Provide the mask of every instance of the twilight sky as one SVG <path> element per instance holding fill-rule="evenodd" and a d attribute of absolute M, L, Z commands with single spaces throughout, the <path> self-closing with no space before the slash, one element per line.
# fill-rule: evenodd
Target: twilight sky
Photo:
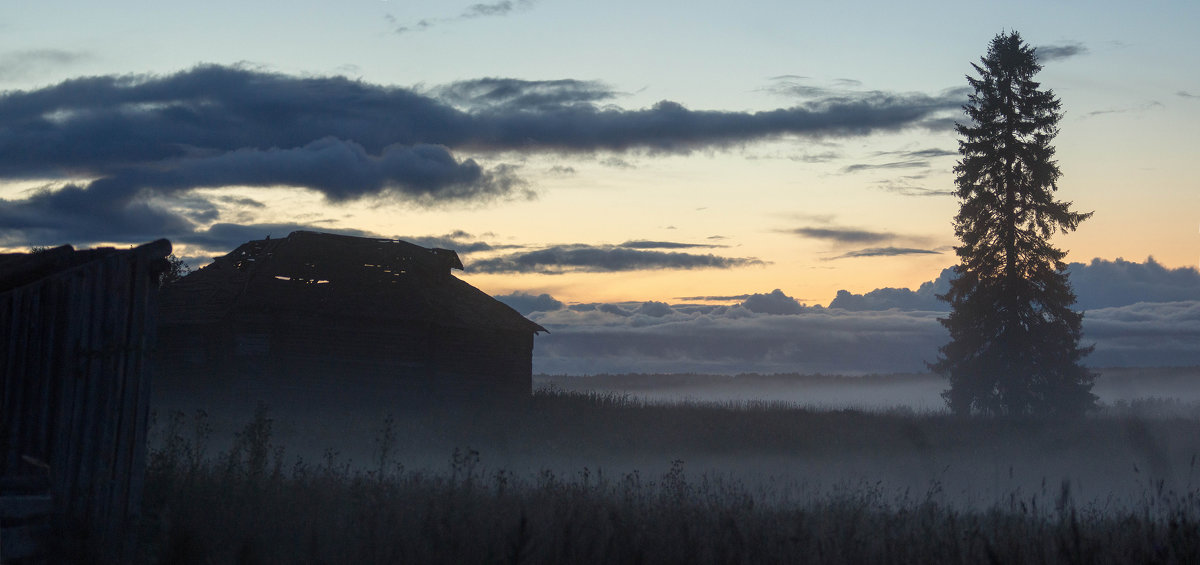
<path fill-rule="evenodd" d="M 1013 2 L 1005 3 L 893 2 L 604 3 L 522 0 L 476 3 L 375 0 L 201 3 L 44 0 L 0 5 L 0 246 L 130 244 L 168 236 L 186 258 L 223 254 L 241 242 L 303 229 L 392 237 L 457 249 L 468 269 L 461 277 L 493 295 L 525 293 L 569 304 L 690 303 L 732 306 L 775 290 L 799 303 L 828 305 L 842 289 L 861 296 L 883 287 L 916 289 L 954 263 L 952 173 L 967 75 L 996 33 L 1013 28 L 1040 51 L 1045 68 L 1037 77 L 1063 100 L 1065 114 L 1056 143 L 1063 176 L 1058 195 L 1095 216 L 1073 234 L 1054 239 L 1073 262 L 1155 259 L 1160 270 L 1194 268 L 1199 257 L 1200 191 L 1193 168 L 1200 151 L 1200 38 L 1193 29 L 1200 16 L 1197 2 Z"/>

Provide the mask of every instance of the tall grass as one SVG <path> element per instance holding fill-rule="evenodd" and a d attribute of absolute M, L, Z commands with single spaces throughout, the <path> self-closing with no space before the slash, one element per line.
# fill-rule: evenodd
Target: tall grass
<path fill-rule="evenodd" d="M 949 498 L 937 473 L 919 489 L 892 489 L 883 484 L 850 478 L 819 490 L 793 479 L 750 481 L 734 472 L 705 469 L 672 454 L 698 454 L 708 449 L 761 457 L 785 451 L 812 458 L 823 453 L 870 452 L 880 463 L 914 450 L 924 457 L 961 450 L 984 450 L 1016 441 L 1039 448 L 1093 450 L 1136 433 L 1120 415 L 1077 422 L 958 420 L 946 416 L 804 410 L 786 406 L 648 405 L 621 395 L 580 394 L 542 390 L 519 413 L 505 413 L 503 420 L 445 421 L 444 440 L 464 442 L 444 451 L 440 463 L 414 465 L 410 431 L 436 425 L 402 415 L 381 419 L 373 431 L 371 457 L 356 465 L 332 449 L 310 462 L 277 445 L 275 415 L 261 406 L 222 452 L 210 453 L 213 426 L 205 412 L 169 414 L 155 425 L 157 438 L 148 469 L 142 540 L 144 563 L 650 563 L 1193 563 L 1200 562 L 1200 495 L 1188 478 L 1175 490 L 1159 479 L 1145 479 L 1136 505 L 1081 500 L 1072 481 L 1043 481 L 1038 489 L 1014 490 L 983 505 L 964 506 Z M 508 428 L 505 447 L 526 454 L 554 444 L 601 453 L 633 451 L 664 458 L 658 472 L 584 466 L 571 470 L 518 470 L 489 464 L 486 453 L 495 450 L 496 426 Z M 1171 419 L 1171 434 L 1195 433 L 1195 422 Z M 1141 438 L 1161 438 L 1156 422 L 1139 422 Z"/>

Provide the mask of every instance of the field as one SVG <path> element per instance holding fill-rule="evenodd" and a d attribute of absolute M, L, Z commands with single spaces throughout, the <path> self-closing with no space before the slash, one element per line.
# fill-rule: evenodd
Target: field
<path fill-rule="evenodd" d="M 142 533 L 144 558 L 147 563 L 499 563 L 592 562 L 1048 563 L 1197 562 L 1200 558 L 1200 405 L 1188 400 L 1113 400 L 1097 413 L 1078 421 L 967 419 L 906 407 L 866 410 L 742 399 L 676 401 L 634 392 L 564 390 L 559 378 L 543 377 L 543 388 L 523 406 L 491 410 L 411 409 L 389 415 L 385 406 L 358 403 L 314 415 L 310 408 L 261 407 L 235 424 L 231 414 L 169 410 L 156 413 Z M 695 377 L 625 377 L 655 390 L 699 385 Z M 1158 377 L 1186 386 L 1187 374 Z"/>

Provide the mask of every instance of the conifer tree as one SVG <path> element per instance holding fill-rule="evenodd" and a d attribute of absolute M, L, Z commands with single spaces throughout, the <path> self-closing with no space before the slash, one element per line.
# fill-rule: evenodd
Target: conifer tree
<path fill-rule="evenodd" d="M 1091 390 L 1095 375 L 1079 363 L 1092 349 L 1080 346 L 1082 314 L 1071 309 L 1076 299 L 1065 272 L 1064 253 L 1047 241 L 1056 232 L 1071 232 L 1092 214 L 1072 212 L 1072 203 L 1054 200 L 1060 173 L 1051 143 L 1058 131 L 1061 103 L 1050 89 L 1043 90 L 1032 78 L 1041 68 L 1034 50 L 1015 32 L 995 36 L 979 65 L 972 65 L 979 77 L 966 77 L 974 91 L 963 108 L 970 122 L 956 125 L 962 158 L 955 168 L 957 193 L 962 205 L 953 225 L 961 244 L 955 248 L 960 261 L 949 291 L 939 298 L 950 302 L 951 312 L 941 323 L 949 330 L 951 341 L 940 349 L 939 359 L 929 367 L 948 378 L 950 387 L 942 396 L 956 414 L 1022 415 L 1027 414 L 1080 414 L 1096 404 Z"/>

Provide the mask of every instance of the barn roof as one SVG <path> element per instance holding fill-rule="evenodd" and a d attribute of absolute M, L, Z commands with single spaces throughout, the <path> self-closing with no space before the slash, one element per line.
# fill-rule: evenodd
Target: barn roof
<path fill-rule="evenodd" d="M 98 259 L 119 253 L 129 254 L 154 260 L 161 260 L 171 252 L 171 245 L 167 240 L 161 239 L 127 250 L 120 250 L 110 247 L 76 250 L 69 244 L 32 253 L 8 253 L 0 254 L 0 294 L 56 274 L 80 267 Z"/>
<path fill-rule="evenodd" d="M 328 317 L 427 322 L 443 326 L 537 332 L 546 330 L 485 293 L 451 275 L 451 270 L 464 268 L 455 251 L 427 248 L 399 240 L 366 238 L 296 230 L 285 238 L 251 241 L 167 287 L 160 304 L 163 324 L 194 324 L 213 323 L 241 316 L 281 314 L 318 315 Z"/>

